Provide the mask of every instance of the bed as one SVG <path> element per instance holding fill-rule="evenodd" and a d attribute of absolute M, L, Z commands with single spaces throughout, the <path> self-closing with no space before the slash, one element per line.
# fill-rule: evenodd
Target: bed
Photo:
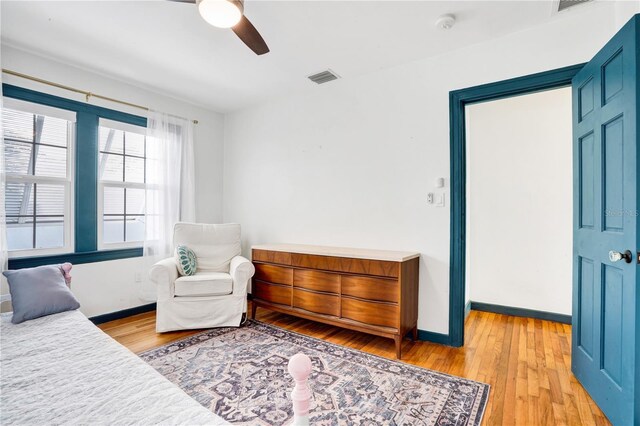
<path fill-rule="evenodd" d="M 224 420 L 204 408 L 131 352 L 98 329 L 80 311 L 68 311 L 15 325 L 10 322 L 11 314 L 1 314 L 0 342 L 0 425 L 12 425 L 90 424 L 95 425 L 214 425 L 227 424 Z"/>

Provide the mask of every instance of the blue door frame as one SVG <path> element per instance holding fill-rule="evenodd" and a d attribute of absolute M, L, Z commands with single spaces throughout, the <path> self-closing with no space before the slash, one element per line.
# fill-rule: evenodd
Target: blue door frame
<path fill-rule="evenodd" d="M 469 104 L 483 102 L 563 87 L 571 85 L 572 78 L 584 67 L 583 63 L 554 70 L 454 91 L 450 92 L 450 179 L 451 184 L 450 265 L 449 335 L 447 344 L 457 347 L 464 345 L 465 294 L 466 220 L 466 146 L 465 123 L 465 106 Z"/>

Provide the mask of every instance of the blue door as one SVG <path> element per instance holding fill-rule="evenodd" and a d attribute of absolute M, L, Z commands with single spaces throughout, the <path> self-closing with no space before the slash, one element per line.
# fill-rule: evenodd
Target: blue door
<path fill-rule="evenodd" d="M 637 106 L 640 95 L 640 87 L 638 83 L 640 15 L 635 15 L 573 79 L 574 213 L 572 371 L 605 414 L 614 425 L 640 425 L 640 314 L 640 296 L 638 274 L 639 184 L 638 161 L 640 152 L 638 126 L 640 122 Z"/>

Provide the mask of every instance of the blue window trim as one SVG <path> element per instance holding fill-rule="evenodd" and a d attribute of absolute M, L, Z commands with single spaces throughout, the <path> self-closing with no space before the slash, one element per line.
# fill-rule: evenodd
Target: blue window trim
<path fill-rule="evenodd" d="M 450 289 L 449 312 L 449 333 L 443 343 L 457 347 L 463 346 L 464 342 L 465 298 L 466 217 L 466 157 L 465 106 L 469 104 L 489 101 L 563 87 L 571 85 L 572 79 L 585 64 L 579 64 L 553 70 L 450 92 L 449 100 L 450 112 L 450 179 L 451 184 L 450 231 Z"/>
<path fill-rule="evenodd" d="M 106 250 L 86 252 L 76 252 L 74 253 L 16 258 L 9 259 L 9 268 L 13 270 L 51 264 L 56 264 L 68 262 L 75 264 L 91 263 L 139 257 L 143 256 L 143 248 L 134 248 L 111 250 Z"/>
<path fill-rule="evenodd" d="M 143 127 L 147 126 L 147 118 L 80 102 L 8 84 L 2 84 L 3 96 L 76 112 L 76 136 L 75 163 L 74 236 L 74 253 L 18 258 L 9 259 L 9 269 L 17 269 L 53 263 L 71 262 L 76 264 L 97 262 L 142 256 L 142 248 L 136 248 L 113 250 L 98 250 L 98 210 L 98 159 L 99 153 L 98 130 L 99 119 L 103 118 Z"/>

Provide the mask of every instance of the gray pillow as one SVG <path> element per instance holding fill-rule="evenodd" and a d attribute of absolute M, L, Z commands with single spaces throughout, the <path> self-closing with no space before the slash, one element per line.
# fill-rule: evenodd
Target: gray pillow
<path fill-rule="evenodd" d="M 60 265 L 47 265 L 31 268 L 4 271 L 3 274 L 8 281 L 13 309 L 12 323 L 18 324 L 28 320 L 66 311 L 78 309 L 80 304 L 68 288 Z"/>

